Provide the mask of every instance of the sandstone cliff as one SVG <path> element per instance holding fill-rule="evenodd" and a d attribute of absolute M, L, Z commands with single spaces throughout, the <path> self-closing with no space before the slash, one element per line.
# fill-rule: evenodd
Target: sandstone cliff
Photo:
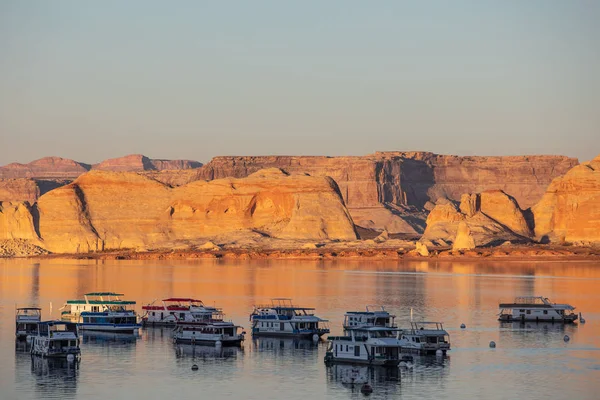
<path fill-rule="evenodd" d="M 25 202 L 0 202 L 0 240 L 21 239 L 36 241 L 39 239 L 35 228 L 34 217 L 35 212 L 31 208 L 29 204 Z"/>
<path fill-rule="evenodd" d="M 168 170 L 191 169 L 200 167 L 203 165 L 197 161 L 185 160 L 170 160 L 152 159 L 140 154 L 135 154 L 106 160 L 92 166 L 93 169 L 100 170 L 120 172 L 129 172 L 154 171 Z"/>
<path fill-rule="evenodd" d="M 258 171 L 243 179 L 229 178 L 208 181 L 198 181 L 174 188 L 138 173 L 122 173 L 94 171 L 83 175 L 71 184 L 56 189 L 40 197 L 37 206 L 39 214 L 39 233 L 45 248 L 53 252 L 82 252 L 113 249 L 160 246 L 178 240 L 191 241 L 239 231 L 257 232 L 276 238 L 301 239 L 326 239 L 355 240 L 356 236 L 353 223 L 334 181 L 330 178 L 301 175 L 288 175 L 277 169 Z"/>
<path fill-rule="evenodd" d="M 472 239 L 475 246 L 497 245 L 505 241 L 520 242 L 529 241 L 532 234 L 523 212 L 512 197 L 501 191 L 490 191 L 479 194 L 463 195 L 459 209 L 450 201 L 440 201 L 430 213 L 427 219 L 427 227 L 421 239 L 422 242 L 437 245 L 446 245 L 454 243 L 457 239 L 461 242 L 455 245 L 459 248 L 469 248 Z"/>
<path fill-rule="evenodd" d="M 25 201 L 31 204 L 35 203 L 40 196 L 51 190 L 69 183 L 71 181 L 55 180 L 41 180 L 26 178 L 11 178 L 9 179 L 0 179 L 0 201 Z"/>
<path fill-rule="evenodd" d="M 26 164 L 16 163 L 0 166 L 0 179 L 19 178 L 32 178 L 38 180 L 72 180 L 92 169 L 123 172 L 128 171 L 134 172 L 193 169 L 203 165 L 197 161 L 185 160 L 174 160 L 152 159 L 142 155 L 137 154 L 106 160 L 94 165 L 87 164 L 68 159 L 57 157 L 46 157 Z"/>
<path fill-rule="evenodd" d="M 58 157 L 46 157 L 41 159 L 33 161 L 27 164 L 13 163 L 0 167 L 0 178 L 26 178 L 49 179 L 73 179 L 90 170 L 90 165 Z"/>
<path fill-rule="evenodd" d="M 357 225 L 368 229 L 387 230 L 391 233 L 422 233 L 424 225 L 426 203 L 435 203 L 440 197 L 460 201 L 462 193 L 502 190 L 513 197 L 521 204 L 527 207 L 538 201 L 553 178 L 561 175 L 578 163 L 576 159 L 558 156 L 463 157 L 441 155 L 425 152 L 380 152 L 372 155 L 360 157 L 328 157 L 276 156 L 252 157 L 216 157 L 203 167 L 195 171 L 196 179 L 209 180 L 228 176 L 242 177 L 262 168 L 275 167 L 289 172 L 306 173 L 317 176 L 330 176 L 337 182 L 347 206 Z M 188 175 L 187 180 L 195 178 Z"/>
<path fill-rule="evenodd" d="M 557 242 L 600 242 L 600 155 L 593 160 L 574 167 L 564 175 L 553 180 L 542 199 L 532 209 L 535 226 L 535 237 L 542 242 L 548 241 Z"/>

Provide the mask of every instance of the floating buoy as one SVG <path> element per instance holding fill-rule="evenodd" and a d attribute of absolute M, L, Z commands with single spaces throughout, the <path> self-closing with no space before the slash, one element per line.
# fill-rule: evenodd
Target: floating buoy
<path fill-rule="evenodd" d="M 366 383 L 362 385 L 361 389 L 361 393 L 368 395 L 372 393 L 373 391 L 373 390 L 372 386 L 367 383 Z"/>
<path fill-rule="evenodd" d="M 494 341 L 490 341 L 489 346 L 491 348 L 496 348 L 496 343 Z"/>
<path fill-rule="evenodd" d="M 460 326 L 461 329 L 465 329 L 466 327 L 466 326 L 463 322 Z"/>
<path fill-rule="evenodd" d="M 565 335 L 563 339 L 565 341 L 563 342 L 568 342 L 570 341 L 570 337 L 567 335 Z"/>
<path fill-rule="evenodd" d="M 444 352 L 440 349 L 438 349 L 435 354 L 437 355 L 435 356 L 440 358 L 444 356 Z"/>
<path fill-rule="evenodd" d="M 319 337 L 317 334 L 313 334 L 312 338 L 313 342 L 318 342 L 320 338 Z"/>
<path fill-rule="evenodd" d="M 197 364 L 193 364 L 195 365 L 192 365 L 191 370 L 195 371 L 199 369 L 199 368 Z"/>
<path fill-rule="evenodd" d="M 579 316 L 580 323 L 585 324 L 586 322 L 584 318 L 583 319 L 582 315 L 580 311 Z"/>
<path fill-rule="evenodd" d="M 75 358 L 76 357 L 72 354 L 68 354 L 67 357 L 67 361 L 70 363 L 74 362 Z"/>

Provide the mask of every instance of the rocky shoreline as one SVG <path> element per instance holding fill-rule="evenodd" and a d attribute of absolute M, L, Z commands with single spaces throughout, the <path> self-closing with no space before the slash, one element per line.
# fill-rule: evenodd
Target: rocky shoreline
<path fill-rule="evenodd" d="M 528 245 L 502 246 L 490 248 L 481 248 L 465 251 L 454 251 L 450 248 L 431 250 L 427 256 L 420 255 L 416 249 L 401 249 L 385 246 L 370 248 L 366 247 L 358 248 L 351 246 L 337 246 L 310 249 L 300 248 L 214 249 L 180 249 L 160 249 L 148 251 L 110 251 L 79 254 L 43 254 L 26 257 L 30 259 L 84 259 L 107 260 L 149 260 L 196 259 L 253 260 L 276 259 L 321 260 L 348 260 L 352 259 L 369 260 L 396 260 L 429 261 L 467 260 L 548 261 L 583 260 L 600 261 L 600 247 L 584 247 L 545 245 Z"/>

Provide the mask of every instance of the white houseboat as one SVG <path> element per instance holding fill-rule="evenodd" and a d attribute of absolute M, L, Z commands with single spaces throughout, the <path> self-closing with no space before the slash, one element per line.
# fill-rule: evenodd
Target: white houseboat
<path fill-rule="evenodd" d="M 329 343 L 325 358 L 325 363 L 334 363 L 338 362 L 343 363 L 362 364 L 388 366 L 398 366 L 400 359 L 400 346 L 397 336 L 397 329 L 393 328 L 377 326 L 366 326 L 346 330 L 345 336 L 332 336 L 328 337 Z"/>
<path fill-rule="evenodd" d="M 238 332 L 242 327 L 229 322 L 221 321 L 217 321 L 201 323 L 191 323 L 183 322 L 177 324 L 174 330 L 174 342 L 179 344 L 183 343 L 203 345 L 232 346 L 239 346 L 244 339 L 245 332 Z"/>
<path fill-rule="evenodd" d="M 76 323 L 61 321 L 46 321 L 37 323 L 37 331 L 30 336 L 32 341 L 31 346 L 31 354 L 44 357 L 61 358 L 66 358 L 73 361 L 80 358 L 79 337 Z"/>
<path fill-rule="evenodd" d="M 360 327 L 377 326 L 383 327 L 396 328 L 396 326 L 394 321 L 396 316 L 391 314 L 385 310 L 384 306 L 367 306 L 365 311 L 350 311 L 345 313 L 343 325 L 344 330 Z"/>
<path fill-rule="evenodd" d="M 444 355 L 450 348 L 449 334 L 443 327 L 442 323 L 438 322 L 411 322 L 411 327 L 408 329 L 401 329 L 398 334 L 399 341 L 402 348 L 402 352 L 406 352 L 423 355 L 434 354 L 440 349 Z"/>
<path fill-rule="evenodd" d="M 28 336 L 33 334 L 37 332 L 37 325 L 41 320 L 41 309 L 36 307 L 23 307 L 16 309 L 16 339 L 20 341 L 25 340 Z"/>
<path fill-rule="evenodd" d="M 192 322 L 206 318 L 219 311 L 217 308 L 205 306 L 201 300 L 189 298 L 169 298 L 161 300 L 160 304 L 151 303 L 142 307 L 143 313 L 142 322 L 144 325 L 163 326 L 172 326 L 180 322 Z"/>
<path fill-rule="evenodd" d="M 304 307 L 293 305 L 291 299 L 283 298 L 274 298 L 270 304 L 266 305 L 256 305 L 250 317 L 252 324 L 252 334 L 256 336 L 285 336 L 311 338 L 318 338 L 331 331 L 325 325 L 327 321 L 314 315 L 314 308 Z"/>
<path fill-rule="evenodd" d="M 521 322 L 529 321 L 544 322 L 550 322 L 571 323 L 576 321 L 578 316 L 574 311 L 576 308 L 568 304 L 558 304 L 550 302 L 549 298 L 541 297 L 524 296 L 526 297 L 516 297 L 512 303 L 501 303 L 499 306 L 500 310 L 499 321 L 506 322 L 520 321 Z"/>
<path fill-rule="evenodd" d="M 109 292 L 95 292 L 85 294 L 83 300 L 68 300 L 62 308 L 61 318 L 66 321 L 77 322 L 82 330 L 106 332 L 127 333 L 134 333 L 142 326 L 138 322 L 138 316 L 133 308 L 137 302 L 133 301 L 120 300 L 123 294 Z"/>

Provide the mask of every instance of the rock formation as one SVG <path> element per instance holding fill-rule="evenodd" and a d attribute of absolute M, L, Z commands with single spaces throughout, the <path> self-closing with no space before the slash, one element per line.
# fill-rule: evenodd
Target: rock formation
<path fill-rule="evenodd" d="M 423 231 L 425 216 L 423 212 L 439 199 L 444 197 L 459 202 L 463 193 L 491 190 L 502 190 L 526 206 L 530 206 L 540 199 L 546 186 L 553 178 L 562 174 L 578 163 L 576 159 L 558 156 L 472 157 L 447 156 L 424 152 L 380 152 L 372 155 L 360 157 L 314 157 L 292 156 L 236 157 L 216 157 L 197 171 L 197 179 L 209 180 L 228 176 L 243 177 L 259 169 L 271 167 L 280 168 L 288 172 L 306 173 L 316 176 L 330 176 L 337 182 L 349 210 L 357 225 L 368 229 L 381 230 L 386 229 L 391 233 L 419 233 Z"/>
<path fill-rule="evenodd" d="M 192 169 L 197 168 L 202 166 L 202 164 L 196 161 L 186 160 L 168 160 L 152 159 L 140 154 L 135 154 L 122 157 L 110 159 L 101 162 L 92 166 L 92 169 L 119 172 L 131 172 L 152 171 L 171 170 Z"/>
<path fill-rule="evenodd" d="M 329 176 L 335 180 L 345 203 L 356 225 L 370 231 L 387 231 L 392 234 L 420 235 L 425 229 L 427 215 L 442 198 L 458 203 L 463 193 L 482 193 L 491 190 L 501 190 L 512 196 L 513 200 L 488 194 L 484 205 L 475 203 L 483 199 L 475 195 L 462 213 L 472 217 L 476 208 L 520 235 L 528 236 L 529 225 L 522 225 L 519 210 L 513 207 L 514 217 L 498 215 L 493 209 L 505 209 L 505 205 L 493 203 L 497 201 L 506 201 L 508 206 L 515 200 L 527 208 L 539 200 L 552 179 L 561 175 L 578 163 L 575 159 L 559 156 L 467 157 L 441 155 L 425 152 L 380 152 L 370 155 L 358 157 L 314 157 L 292 156 L 238 157 L 216 157 L 204 166 L 197 162 L 180 160 L 153 160 L 141 155 L 132 155 L 104 161 L 93 166 L 68 160 L 53 158 L 42 159 L 25 165 L 13 164 L 0 168 L 0 177 L 48 177 L 73 179 L 91 168 L 114 171 L 136 171 L 170 187 L 185 186 L 193 182 L 229 178 L 244 178 L 262 169 L 277 168 L 291 174 L 306 174 L 319 177 Z M 10 195 L 0 182 L 0 200 L 35 201 L 44 191 L 39 183 L 40 194 L 36 194 L 30 184 L 23 184 L 21 189 L 13 189 Z"/>
<path fill-rule="evenodd" d="M 37 241 L 39 238 L 36 232 L 32 210 L 29 204 L 25 202 L 0 202 L 0 240 L 9 239 L 21 239 Z"/>
<path fill-rule="evenodd" d="M 14 163 L 0 167 L 0 178 L 4 179 L 11 178 L 25 178 L 48 179 L 73 179 L 90 170 L 90 165 L 58 157 L 45 157 L 26 164 Z"/>
<path fill-rule="evenodd" d="M 523 212 L 512 197 L 501 191 L 490 191 L 479 194 L 463 194 L 459 209 L 450 201 L 440 201 L 430 213 L 427 219 L 427 227 L 420 241 L 441 245 L 453 243 L 462 248 L 472 240 L 474 246 L 481 246 L 497 244 L 507 241 L 521 242 L 528 241 L 532 234 L 526 220 Z M 456 244 L 457 239 L 462 242 Z"/>
<path fill-rule="evenodd" d="M 49 251 L 70 253 L 130 248 L 148 248 L 164 246 L 175 241 L 199 241 L 205 243 L 206 239 L 231 232 L 255 232 L 275 238 L 313 240 L 356 240 L 356 235 L 353 223 L 340 195 L 338 187 L 331 178 L 300 175 L 289 175 L 277 169 L 262 170 L 241 179 L 231 178 L 195 182 L 174 188 L 138 173 L 93 171 L 81 176 L 72 183 L 53 190 L 40 197 L 34 209 L 23 203 L 3 203 L 0 212 L 1 239 L 21 239 L 38 240 L 38 233 L 43 247 Z"/>
<path fill-rule="evenodd" d="M 461 221 L 458 226 L 457 233 L 452 248 L 454 250 L 470 250 L 476 248 L 473 236 L 472 238 L 470 229 L 468 225 L 465 221 Z"/>
<path fill-rule="evenodd" d="M 106 160 L 94 165 L 83 163 L 68 159 L 57 157 L 47 157 L 33 161 L 27 164 L 13 163 L 0 167 L 0 179 L 19 178 L 32 178 L 38 180 L 72 180 L 92 169 L 96 169 L 121 172 L 128 171 L 136 172 L 147 171 L 179 170 L 199 168 L 203 165 L 197 161 L 185 160 L 173 160 L 151 159 L 142 155 L 130 155 L 122 157 Z"/>
<path fill-rule="evenodd" d="M 36 180 L 28 178 L 11 178 L 7 179 L 0 179 L 0 201 L 25 201 L 31 204 L 35 203 L 41 194 L 42 195 L 51 190 L 69 183 L 71 181 L 53 180 Z"/>
<path fill-rule="evenodd" d="M 600 155 L 593 160 L 574 167 L 564 175 L 553 180 L 542 199 L 532 209 L 535 227 L 535 238 L 543 242 L 547 241 L 558 242 L 600 242 Z"/>

